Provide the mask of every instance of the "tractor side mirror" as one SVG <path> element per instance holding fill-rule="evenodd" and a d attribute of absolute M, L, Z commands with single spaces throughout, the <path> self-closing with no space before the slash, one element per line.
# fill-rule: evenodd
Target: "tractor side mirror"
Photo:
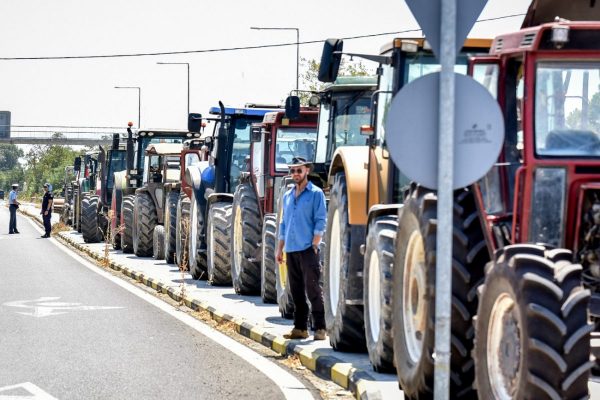
<path fill-rule="evenodd" d="M 320 65 L 318 75 L 318 80 L 322 82 L 334 82 L 337 77 L 339 70 L 341 59 L 341 53 L 343 49 L 343 40 L 339 39 L 327 39 L 324 43 Z"/>
<path fill-rule="evenodd" d="M 74 168 L 74 172 L 77 172 L 81 170 L 81 157 L 76 157 L 74 161 L 73 168 Z"/>
<path fill-rule="evenodd" d="M 251 142 L 260 142 L 261 140 L 261 135 L 262 129 L 260 125 L 256 125 L 258 126 L 252 126 L 251 129 Z"/>
<path fill-rule="evenodd" d="M 298 96 L 289 96 L 286 98 L 285 107 L 285 116 L 290 119 L 296 119 L 299 117 L 300 113 L 300 100 Z"/>
<path fill-rule="evenodd" d="M 202 126 L 202 115 L 197 113 L 190 113 L 188 116 L 188 131 L 194 133 L 200 133 Z"/>

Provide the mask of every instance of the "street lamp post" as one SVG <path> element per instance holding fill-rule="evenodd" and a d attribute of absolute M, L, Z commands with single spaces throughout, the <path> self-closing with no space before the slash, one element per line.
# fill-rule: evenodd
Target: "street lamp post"
<path fill-rule="evenodd" d="M 188 117 L 190 112 L 190 64 L 186 62 L 157 62 L 157 64 L 162 65 L 186 65 L 187 67 L 187 110 L 186 121 Z"/>
<path fill-rule="evenodd" d="M 140 87 L 126 86 L 116 86 L 113 88 L 118 89 L 137 89 L 138 91 L 138 129 L 140 129 L 141 123 L 141 89 Z"/>
<path fill-rule="evenodd" d="M 296 32 L 296 40 L 297 60 L 296 83 L 296 90 L 299 90 L 299 53 L 299 46 L 300 42 L 299 37 L 299 28 L 291 27 L 252 27 L 249 29 L 256 30 L 295 30 Z"/>

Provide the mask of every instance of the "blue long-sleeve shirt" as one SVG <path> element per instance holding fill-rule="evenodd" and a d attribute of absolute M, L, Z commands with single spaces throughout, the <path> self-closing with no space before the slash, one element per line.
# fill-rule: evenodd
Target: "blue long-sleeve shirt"
<path fill-rule="evenodd" d="M 283 196 L 282 206 L 283 216 L 279 229 L 279 239 L 285 242 L 284 251 L 289 252 L 302 251 L 312 246 L 312 240 L 315 235 L 323 236 L 325 229 L 327 216 L 324 192 L 318 187 L 309 182 L 299 196 L 295 196 L 295 186 L 286 192 Z"/>

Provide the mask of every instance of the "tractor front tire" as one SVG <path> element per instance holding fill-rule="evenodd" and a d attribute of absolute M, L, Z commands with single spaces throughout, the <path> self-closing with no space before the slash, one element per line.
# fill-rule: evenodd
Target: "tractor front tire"
<path fill-rule="evenodd" d="M 98 204 L 99 200 L 99 196 L 94 195 L 83 197 L 81 205 L 81 229 L 84 242 L 89 243 L 97 243 L 103 240 L 103 235 L 99 225 L 99 214 L 98 216 L 99 208 Z"/>
<path fill-rule="evenodd" d="M 370 224 L 366 241 L 364 261 L 364 280 L 363 293 L 365 332 L 367 348 L 370 360 L 374 370 L 378 372 L 389 372 L 394 371 L 393 360 L 392 317 L 392 273 L 394 253 L 394 244 L 398 227 L 398 215 L 386 215 L 374 219 Z"/>
<path fill-rule="evenodd" d="M 262 259 L 261 268 L 261 297 L 264 303 L 277 303 L 276 275 L 277 263 L 275 258 L 277 245 L 278 241 L 276 236 L 277 228 L 277 218 L 276 214 L 265 214 L 263 221 L 262 237 L 261 242 Z"/>
<path fill-rule="evenodd" d="M 121 222 L 122 226 L 120 235 L 121 243 L 121 247 L 124 253 L 133 253 L 133 241 L 134 219 L 134 206 L 135 196 L 131 195 L 126 195 L 128 196 L 123 196 L 121 210 L 122 214 L 122 218 Z"/>
<path fill-rule="evenodd" d="M 177 209 L 179 197 L 179 191 L 170 191 L 167 197 L 165 206 L 164 231 L 165 238 L 164 243 L 164 258 L 168 264 L 174 263 L 176 248 L 176 243 L 177 239 L 176 234 L 178 221 L 177 217 Z"/>
<path fill-rule="evenodd" d="M 206 279 L 207 265 L 207 256 L 203 248 L 204 242 L 204 234 L 205 230 L 204 221 L 204 214 L 205 210 L 199 208 L 196 199 L 196 194 L 193 190 L 190 205 L 190 221 L 188 233 L 188 265 L 190 273 L 195 280 L 203 278 Z"/>
<path fill-rule="evenodd" d="M 142 192 L 135 195 L 134 222 L 133 241 L 134 253 L 139 257 L 148 257 L 153 255 L 153 231 L 158 222 L 157 211 L 153 200 L 147 192 Z"/>
<path fill-rule="evenodd" d="M 232 285 L 231 274 L 230 247 L 230 232 L 232 216 L 232 205 L 227 202 L 216 202 L 211 204 L 208 215 L 207 228 L 208 280 L 210 284 L 219 286 Z"/>
<path fill-rule="evenodd" d="M 234 196 L 232 207 L 231 244 L 231 271 L 233 287 L 237 294 L 252 295 L 258 294 L 261 288 L 261 268 L 257 259 L 261 238 L 262 224 L 257 197 L 252 186 L 248 182 L 237 186 Z"/>
<path fill-rule="evenodd" d="M 164 226 L 160 225 L 156 225 L 154 229 L 153 234 L 153 258 L 157 260 L 163 260 L 165 257 L 165 231 Z"/>
<path fill-rule="evenodd" d="M 188 197 L 181 196 L 178 201 L 177 208 L 177 220 L 178 222 L 176 228 L 176 246 L 175 261 L 179 268 L 184 271 L 188 270 L 188 259 L 189 255 L 188 250 L 190 215 L 190 201 Z"/>
<path fill-rule="evenodd" d="M 588 398 L 588 382 L 590 371 L 594 364 L 590 359 L 590 337 L 593 327 L 588 321 L 587 314 L 590 292 L 582 286 L 580 265 L 572 263 L 572 252 L 562 249 L 551 249 L 538 245 L 519 244 L 504 247 L 496 252 L 494 259 L 486 268 L 485 284 L 479 288 L 479 306 L 475 324 L 475 348 L 474 352 L 476 387 L 479 393 L 491 399 L 511 398 L 544 400 L 549 399 L 579 399 Z"/>

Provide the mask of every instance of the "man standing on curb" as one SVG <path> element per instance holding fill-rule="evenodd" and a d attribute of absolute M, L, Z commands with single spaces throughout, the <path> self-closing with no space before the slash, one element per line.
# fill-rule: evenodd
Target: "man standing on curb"
<path fill-rule="evenodd" d="M 45 192 L 42 202 L 42 209 L 41 213 L 43 217 L 43 221 L 45 230 L 45 234 L 40 237 L 44 238 L 49 238 L 51 231 L 51 217 L 52 213 L 53 197 L 51 191 L 51 187 L 49 183 L 45 183 L 43 187 Z"/>
<path fill-rule="evenodd" d="M 21 233 L 17 230 L 17 220 L 16 213 L 18 208 L 20 204 L 17 200 L 18 188 L 18 184 L 12 184 L 12 189 L 9 193 L 9 210 L 10 214 L 9 227 L 9 234 L 17 234 Z"/>
<path fill-rule="evenodd" d="M 309 310 L 306 300 L 307 296 L 311 304 L 315 331 L 313 340 L 325 340 L 326 336 L 323 294 L 320 283 L 321 271 L 319 252 L 319 247 L 326 225 L 326 212 L 325 197 L 322 190 L 307 180 L 312 164 L 303 158 L 297 156 L 288 167 L 295 186 L 285 193 L 282 200 L 283 217 L 280 226 L 276 256 L 278 264 L 283 262 L 283 252 L 285 248 L 287 260 L 288 281 L 295 306 L 294 319 L 294 327 L 289 334 L 283 335 L 287 339 L 304 339 L 308 337 L 308 316 Z"/>

